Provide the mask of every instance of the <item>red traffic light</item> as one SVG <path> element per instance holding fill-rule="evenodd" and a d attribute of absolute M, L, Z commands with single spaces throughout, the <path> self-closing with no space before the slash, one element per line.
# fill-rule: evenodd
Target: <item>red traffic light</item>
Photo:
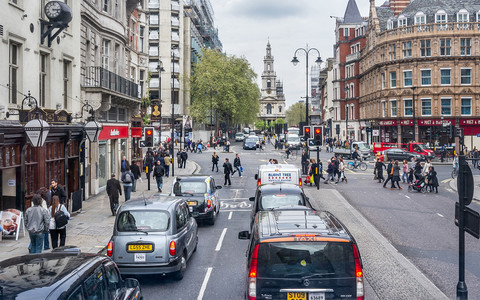
<path fill-rule="evenodd" d="M 153 134 L 152 130 L 148 129 L 150 130 L 146 130 L 146 134 L 147 136 L 151 136 Z"/>
<path fill-rule="evenodd" d="M 305 129 L 305 133 L 310 133 L 310 128 L 306 127 Z"/>
<path fill-rule="evenodd" d="M 320 134 L 321 133 L 321 129 L 319 128 L 315 128 L 315 134 Z"/>

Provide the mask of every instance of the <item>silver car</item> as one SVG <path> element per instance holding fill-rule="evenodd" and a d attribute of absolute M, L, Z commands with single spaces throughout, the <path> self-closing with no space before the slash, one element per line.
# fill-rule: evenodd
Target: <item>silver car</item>
<path fill-rule="evenodd" d="M 189 211 L 186 201 L 181 198 L 161 195 L 155 199 L 135 200 L 126 201 L 119 209 L 115 221 L 113 235 L 107 247 L 107 255 L 113 259 L 123 275 L 160 274 L 172 274 L 177 281 L 182 279 L 187 266 L 187 262 L 196 250 L 198 242 L 198 224 Z"/>

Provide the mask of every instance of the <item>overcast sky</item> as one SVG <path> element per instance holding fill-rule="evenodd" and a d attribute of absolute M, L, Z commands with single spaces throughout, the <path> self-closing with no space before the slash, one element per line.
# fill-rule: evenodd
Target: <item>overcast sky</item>
<path fill-rule="evenodd" d="M 243 56 L 249 61 L 259 78 L 258 83 L 261 89 L 261 75 L 263 71 L 263 61 L 268 38 L 272 47 L 272 53 L 275 59 L 275 67 L 277 78 L 284 82 L 284 91 L 288 106 L 298 102 L 305 94 L 305 59 L 304 54 L 297 55 L 300 62 L 295 68 L 291 62 L 294 53 L 297 48 L 309 46 L 316 48 L 320 51 L 323 61 L 333 56 L 335 20 L 329 16 L 343 17 L 349 0 L 210 0 L 215 14 L 215 24 L 219 31 L 219 35 L 225 52 L 230 55 Z M 368 17 L 369 0 L 355 0 L 362 16 Z M 316 59 L 316 54 L 311 52 L 309 62 L 310 66 Z M 386 0 L 376 0 L 376 6 L 380 5 Z"/>

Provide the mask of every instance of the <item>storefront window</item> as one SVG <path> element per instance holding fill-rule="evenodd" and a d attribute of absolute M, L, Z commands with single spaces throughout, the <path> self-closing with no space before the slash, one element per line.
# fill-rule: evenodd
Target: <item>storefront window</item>
<path fill-rule="evenodd" d="M 422 99 L 422 106 L 421 108 L 422 112 L 422 116 L 430 116 L 431 114 L 431 99 Z"/>
<path fill-rule="evenodd" d="M 471 115 L 471 98 L 462 98 L 461 101 L 461 114 L 464 115 Z"/>
<path fill-rule="evenodd" d="M 107 146 L 106 141 L 102 141 L 104 142 L 99 142 L 99 161 L 98 166 L 99 182 L 99 187 L 106 186 L 107 178 L 107 165 L 106 161 L 107 155 Z"/>
<path fill-rule="evenodd" d="M 441 101 L 441 114 L 444 115 L 451 115 L 451 99 L 449 98 L 442 98 Z"/>

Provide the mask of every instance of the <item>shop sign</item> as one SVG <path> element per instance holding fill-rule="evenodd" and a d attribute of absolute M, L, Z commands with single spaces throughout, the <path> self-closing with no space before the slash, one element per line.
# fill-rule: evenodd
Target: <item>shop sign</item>
<path fill-rule="evenodd" d="M 400 123 L 401 126 L 413 126 L 414 122 L 413 124 L 413 120 L 409 119 L 405 119 L 407 120 L 401 120 Z"/>
<path fill-rule="evenodd" d="M 46 109 L 38 108 L 38 118 L 44 120 L 50 124 L 71 124 L 71 114 L 64 110 L 59 110 L 59 111 L 52 109 Z M 29 111 L 25 110 L 19 110 L 19 119 L 23 122 L 27 122 L 33 120 L 37 118 L 37 113 L 35 109 Z"/>
<path fill-rule="evenodd" d="M 460 119 L 460 125 L 463 126 L 475 126 L 480 125 L 480 119 Z"/>
<path fill-rule="evenodd" d="M 134 138 L 141 138 L 142 136 L 142 128 L 140 127 L 132 127 L 131 130 L 131 137 Z"/>
<path fill-rule="evenodd" d="M 128 126 L 103 126 L 102 132 L 101 130 L 98 140 L 102 140 L 114 139 L 123 138 L 128 138 Z"/>
<path fill-rule="evenodd" d="M 418 125 L 421 126 L 443 126 L 445 122 L 446 123 L 449 124 L 454 123 L 454 120 L 446 119 L 448 120 L 434 119 L 420 119 Z"/>
<path fill-rule="evenodd" d="M 380 126 L 397 126 L 397 120 L 381 120 L 378 122 Z"/>

